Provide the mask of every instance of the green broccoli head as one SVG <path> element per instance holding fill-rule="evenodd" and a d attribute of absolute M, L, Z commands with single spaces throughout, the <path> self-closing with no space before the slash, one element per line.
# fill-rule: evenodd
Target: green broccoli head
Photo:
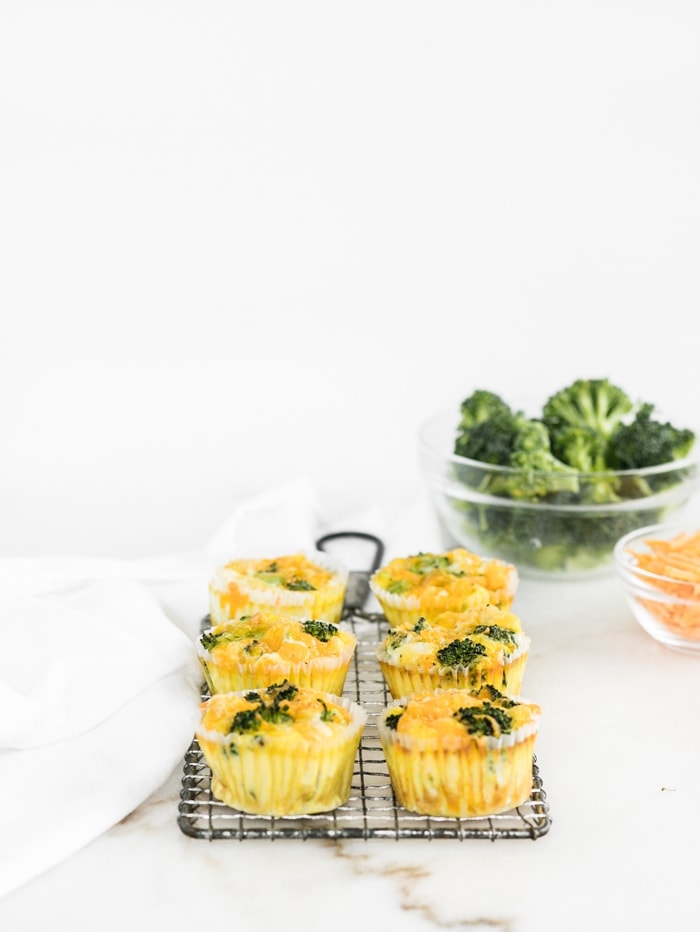
<path fill-rule="evenodd" d="M 576 426 L 572 425 L 566 425 L 555 433 L 552 439 L 552 448 L 555 455 L 561 460 L 580 472 L 587 473 L 605 470 L 606 466 L 605 462 L 606 442 L 602 435 L 593 428 L 585 425 Z"/>
<path fill-rule="evenodd" d="M 579 379 L 550 396 L 543 406 L 543 419 L 548 428 L 554 444 L 556 436 L 567 427 L 583 427 L 590 428 L 607 441 L 622 422 L 625 416 L 633 410 L 635 404 L 626 392 L 606 378 L 598 379 Z"/>
<path fill-rule="evenodd" d="M 331 623 L 315 619 L 311 619 L 301 621 L 301 625 L 304 633 L 314 637 L 320 641 L 326 643 L 338 633 L 338 627 Z"/>
<path fill-rule="evenodd" d="M 455 441 L 454 452 L 459 456 L 493 465 L 509 465 L 513 445 L 519 426 L 519 416 L 508 409 L 494 412 L 491 416 L 470 426 L 462 423 Z"/>
<path fill-rule="evenodd" d="M 445 646 L 439 649 L 436 654 L 436 658 L 439 664 L 444 667 L 467 667 L 480 657 L 486 656 L 486 649 L 482 644 L 467 637 L 461 640 L 455 639 Z"/>
<path fill-rule="evenodd" d="M 491 465 L 507 466 L 518 471 L 516 476 L 490 476 L 482 490 L 497 495 L 502 495 L 525 500 L 537 500 L 549 495 L 563 493 L 574 493 L 578 491 L 576 471 L 556 458 L 552 453 L 548 429 L 542 420 L 529 418 L 521 411 L 497 408 L 491 416 L 469 428 L 462 427 L 455 441 L 455 454 Z M 482 396 L 493 394 L 481 391 Z"/>
<path fill-rule="evenodd" d="M 552 453 L 549 432 L 541 420 L 520 418 L 514 440 L 509 465 L 518 470 L 518 474 L 508 480 L 508 490 L 511 497 L 519 499 L 536 500 L 557 493 L 578 491 L 577 471 L 561 461 Z"/>
<path fill-rule="evenodd" d="M 579 479 L 581 501 L 596 505 L 613 503 L 619 501 L 619 480 L 608 472 L 609 468 L 605 458 L 607 445 L 604 437 L 590 426 L 571 426 L 567 425 L 555 434 L 552 440 L 553 450 L 560 459 L 586 476 Z"/>
<path fill-rule="evenodd" d="M 479 736 L 492 736 L 496 734 L 507 734 L 513 730 L 513 718 L 500 707 L 485 700 L 483 706 L 467 707 L 461 707 L 452 714 L 467 730 L 471 734 Z"/>
<path fill-rule="evenodd" d="M 533 453 L 550 452 L 551 447 L 548 431 L 544 424 L 541 420 L 521 417 L 515 420 L 517 429 L 513 444 L 513 452 Z"/>
<path fill-rule="evenodd" d="M 653 417 L 654 405 L 645 402 L 638 409 L 634 418 L 630 423 L 620 425 L 610 438 L 607 448 L 607 460 L 611 469 L 629 470 L 656 466 L 682 459 L 689 454 L 695 443 L 695 434 L 691 429 L 677 427 L 668 422 L 659 421 Z"/>
<path fill-rule="evenodd" d="M 461 403 L 461 414 L 460 429 L 466 430 L 484 422 L 495 415 L 511 414 L 510 406 L 497 394 L 491 391 L 483 389 L 477 389 Z"/>

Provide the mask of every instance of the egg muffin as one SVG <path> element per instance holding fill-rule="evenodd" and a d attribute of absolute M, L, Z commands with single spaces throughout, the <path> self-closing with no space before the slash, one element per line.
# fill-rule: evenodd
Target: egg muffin
<path fill-rule="evenodd" d="M 331 693 L 342 694 L 347 673 L 356 645 L 356 635 L 342 625 L 311 618 L 298 618 L 270 611 L 260 611 L 233 621 L 227 621 L 211 627 L 202 633 L 197 642 L 197 652 L 210 692 L 225 692 L 267 686 L 285 679 L 298 686 L 307 686 Z"/>
<path fill-rule="evenodd" d="M 407 557 L 397 557 L 378 569 L 370 578 L 370 587 L 392 627 L 412 627 L 421 617 L 430 620 L 443 611 L 463 611 L 489 602 L 505 608 L 512 606 L 518 583 L 518 575 L 515 566 L 496 559 L 483 558 L 463 548 L 457 548 L 440 553 L 421 552 Z"/>
<path fill-rule="evenodd" d="M 464 612 L 447 612 L 437 615 L 431 623 L 422 618 L 412 627 L 391 628 L 377 647 L 377 660 L 392 697 L 396 698 L 413 692 L 438 688 L 457 688 L 475 690 L 488 683 L 512 694 L 520 693 L 531 640 L 525 633 L 519 617 L 510 611 L 491 604 L 487 604 Z"/>
<path fill-rule="evenodd" d="M 262 610 L 273 610 L 281 614 L 337 622 L 341 616 L 349 572 L 339 561 L 320 551 L 307 551 L 270 558 L 235 559 L 216 569 L 209 584 L 210 616 L 214 625 Z"/>
<path fill-rule="evenodd" d="M 359 704 L 319 690 L 299 687 L 285 681 L 260 689 L 215 694 L 202 704 L 201 719 L 196 734 L 202 753 L 212 772 L 212 794 L 233 808 L 251 814 L 281 816 L 329 811 L 346 802 L 350 796 L 355 757 L 367 718 Z"/>
<path fill-rule="evenodd" d="M 378 730 L 397 802 L 406 809 L 425 815 L 464 818 L 492 815 L 512 809 L 524 803 L 532 792 L 532 768 L 535 742 L 542 710 L 536 704 L 508 696 L 491 686 L 487 686 L 475 693 L 457 689 L 430 691 L 405 697 L 383 710 L 378 719 Z"/>

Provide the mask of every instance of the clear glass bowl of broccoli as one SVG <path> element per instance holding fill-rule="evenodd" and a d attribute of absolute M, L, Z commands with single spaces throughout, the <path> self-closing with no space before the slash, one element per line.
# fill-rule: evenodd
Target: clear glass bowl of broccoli
<path fill-rule="evenodd" d="M 651 403 L 637 402 L 608 379 L 579 379 L 549 396 L 535 417 L 513 406 L 495 392 L 478 388 L 459 405 L 428 420 L 419 430 L 419 460 L 445 539 L 445 547 L 458 545 L 487 556 L 495 556 L 515 564 L 523 575 L 574 578 L 613 571 L 615 542 L 633 530 L 675 517 L 689 502 L 700 481 L 700 451 L 695 430 L 666 421 Z"/>

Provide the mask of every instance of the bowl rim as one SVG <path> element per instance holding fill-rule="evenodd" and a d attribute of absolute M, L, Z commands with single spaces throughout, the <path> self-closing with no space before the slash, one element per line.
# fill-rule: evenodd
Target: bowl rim
<path fill-rule="evenodd" d="M 450 417 L 454 419 L 456 433 L 459 420 L 459 412 L 450 407 L 440 411 L 423 420 L 418 429 L 419 446 L 431 454 L 439 456 L 446 462 L 507 476 L 519 473 L 515 467 L 487 463 L 483 461 L 470 459 L 442 449 L 439 444 L 429 441 L 426 436 L 430 429 Z M 608 477 L 653 477 L 694 466 L 700 466 L 700 430 L 695 431 L 696 438 L 690 453 L 685 457 L 665 463 L 637 469 L 611 470 L 590 472 L 574 471 L 575 475 L 580 478 L 594 480 Z M 685 478 L 685 482 L 700 482 L 700 477 L 690 476 Z M 543 476 L 555 476 L 558 474 L 542 471 Z M 635 501 L 644 501 L 648 499 L 644 497 Z"/>
<path fill-rule="evenodd" d="M 614 561 L 623 582 L 630 582 L 638 588 L 644 588 L 650 596 L 662 601 L 697 606 L 700 602 L 700 595 L 696 598 L 683 598 L 668 592 L 655 585 L 657 583 L 667 583 L 678 584 L 679 580 L 672 577 L 655 573 L 641 568 L 636 562 L 634 552 L 630 548 L 631 542 L 668 536 L 674 536 L 688 530 L 683 523 L 665 522 L 645 526 L 632 530 L 618 539 L 613 549 Z"/>

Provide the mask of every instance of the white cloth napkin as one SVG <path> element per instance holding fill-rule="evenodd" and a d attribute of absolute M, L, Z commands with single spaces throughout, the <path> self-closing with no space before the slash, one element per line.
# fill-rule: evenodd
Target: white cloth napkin
<path fill-rule="evenodd" d="M 167 617 L 155 596 L 143 582 L 128 577 L 94 578 L 10 578 L 0 564 L 0 793 L 3 803 L 3 827 L 0 837 L 0 896 L 77 850 L 131 812 L 165 781 L 190 742 L 199 700 L 193 641 Z M 85 561 L 84 572 L 90 573 L 90 561 Z"/>
<path fill-rule="evenodd" d="M 191 641 L 167 619 L 154 596 L 143 584 L 131 579 L 107 579 L 67 584 L 66 590 L 31 594 L 0 594 L 0 616 L 4 621 L 0 629 L 0 747 L 7 749 L 37 748 L 75 738 L 99 725 L 155 683 L 187 665 L 191 658 Z"/>
<path fill-rule="evenodd" d="M 376 508 L 341 518 L 333 525 L 324 520 L 313 486 L 304 476 L 241 503 L 202 550 L 127 560 L 66 556 L 0 559 L 0 797 L 5 801 L 0 839 L 0 897 L 67 857 L 131 813 L 166 781 L 183 759 L 198 720 L 201 676 L 193 643 L 207 609 L 207 583 L 215 567 L 233 557 L 278 554 L 314 547 L 319 535 L 335 530 L 367 530 L 385 539 L 387 557 L 404 548 L 425 549 L 438 545 L 427 504 L 420 499 L 396 520 L 394 538 L 382 512 Z"/>

